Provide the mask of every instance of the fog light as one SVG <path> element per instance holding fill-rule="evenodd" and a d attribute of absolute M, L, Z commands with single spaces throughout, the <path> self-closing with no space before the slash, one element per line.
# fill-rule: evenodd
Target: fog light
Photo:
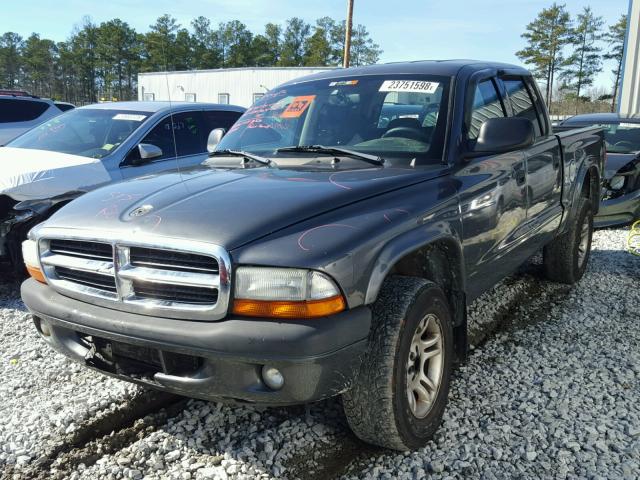
<path fill-rule="evenodd" d="M 265 384 L 270 388 L 274 390 L 279 390 L 283 387 L 284 383 L 284 378 L 281 372 L 276 368 L 265 365 L 262 369 L 262 377 Z"/>

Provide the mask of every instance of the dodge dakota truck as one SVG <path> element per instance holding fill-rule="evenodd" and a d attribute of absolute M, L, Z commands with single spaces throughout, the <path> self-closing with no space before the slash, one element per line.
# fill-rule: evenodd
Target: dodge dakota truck
<path fill-rule="evenodd" d="M 529 72 L 516 66 L 465 60 L 400 63 L 336 70 L 298 79 L 275 88 L 250 108 L 228 132 L 214 131 L 209 140 L 216 148 L 202 165 L 106 186 L 74 200 L 31 231 L 22 249 L 30 277 L 20 290 L 42 338 L 52 347 L 90 368 L 147 386 L 197 398 L 255 405 L 299 404 L 340 395 L 350 427 L 363 440 L 399 451 L 424 446 L 442 421 L 453 367 L 463 361 L 467 352 L 466 306 L 542 249 L 544 272 L 550 280 L 571 284 L 581 279 L 589 261 L 594 214 L 598 208 L 604 152 L 603 133 L 596 127 L 554 134 L 538 89 Z"/>

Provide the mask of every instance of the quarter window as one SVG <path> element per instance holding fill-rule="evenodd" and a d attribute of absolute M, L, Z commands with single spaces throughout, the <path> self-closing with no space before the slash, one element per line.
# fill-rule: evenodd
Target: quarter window
<path fill-rule="evenodd" d="M 481 125 L 490 118 L 505 117 L 504 109 L 496 88 L 492 80 L 486 80 L 479 83 L 475 90 L 470 119 L 470 124 L 468 130 L 468 138 L 474 140 L 478 138 Z"/>
<path fill-rule="evenodd" d="M 49 108 L 49 104 L 38 101 L 14 99 L 0 99 L 0 123 L 23 122 L 35 120 L 39 117 Z"/>
<path fill-rule="evenodd" d="M 227 132 L 241 115 L 241 113 L 232 111 L 205 111 L 203 112 L 205 123 L 206 137 L 213 130 L 217 128 L 224 128 Z"/>

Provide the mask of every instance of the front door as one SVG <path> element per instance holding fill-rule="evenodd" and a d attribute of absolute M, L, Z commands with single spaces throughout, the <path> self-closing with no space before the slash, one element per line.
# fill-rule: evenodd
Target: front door
<path fill-rule="evenodd" d="M 150 130 L 140 143 L 155 145 L 161 149 L 162 155 L 148 161 L 141 161 L 137 146 L 132 149 L 121 166 L 123 178 L 131 178 L 162 171 L 187 168 L 199 164 L 207 158 L 206 145 L 206 134 L 203 125 L 200 111 L 190 111 L 177 113 L 166 117 Z"/>
<path fill-rule="evenodd" d="M 470 298 L 474 298 L 482 292 L 485 286 L 494 284 L 515 269 L 524 259 L 519 248 L 523 225 L 526 219 L 526 171 L 524 153 L 519 151 L 502 154 L 470 159 L 456 173 L 456 177 L 461 183 L 461 195 L 460 199 L 466 269 Z M 493 78 L 478 83 L 476 87 L 467 132 L 468 141 L 473 142 L 477 139 L 481 124 L 489 118 L 506 116 L 505 106 L 496 89 L 497 85 Z"/>
<path fill-rule="evenodd" d="M 539 109 L 544 108 L 539 100 L 535 87 L 529 80 L 521 77 L 503 77 L 503 81 L 508 98 L 508 108 L 509 116 L 516 116 L 529 119 L 533 123 L 536 134 L 535 143 L 525 151 L 527 176 L 527 229 L 526 236 L 537 241 L 532 243 L 531 248 L 535 249 L 537 244 L 543 243 L 547 238 L 553 235 L 558 227 L 562 214 L 561 201 L 562 175 L 561 166 L 561 154 L 559 142 L 550 130 L 550 126 L 546 124 L 546 115 Z"/>

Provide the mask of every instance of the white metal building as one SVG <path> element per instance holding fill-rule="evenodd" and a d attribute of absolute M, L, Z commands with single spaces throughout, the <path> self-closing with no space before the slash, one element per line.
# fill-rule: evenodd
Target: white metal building
<path fill-rule="evenodd" d="M 620 92 L 619 112 L 626 114 L 640 113 L 640 0 L 630 0 L 628 18 L 627 32 L 625 46 L 625 56 L 623 66 L 622 84 Z"/>
<path fill-rule="evenodd" d="M 237 68 L 206 70 L 140 73 L 138 77 L 138 100 L 160 100 L 206 102 L 230 104 L 248 107 L 267 91 L 284 82 L 303 76 L 332 69 L 327 67 L 257 67 L 253 68 Z"/>

